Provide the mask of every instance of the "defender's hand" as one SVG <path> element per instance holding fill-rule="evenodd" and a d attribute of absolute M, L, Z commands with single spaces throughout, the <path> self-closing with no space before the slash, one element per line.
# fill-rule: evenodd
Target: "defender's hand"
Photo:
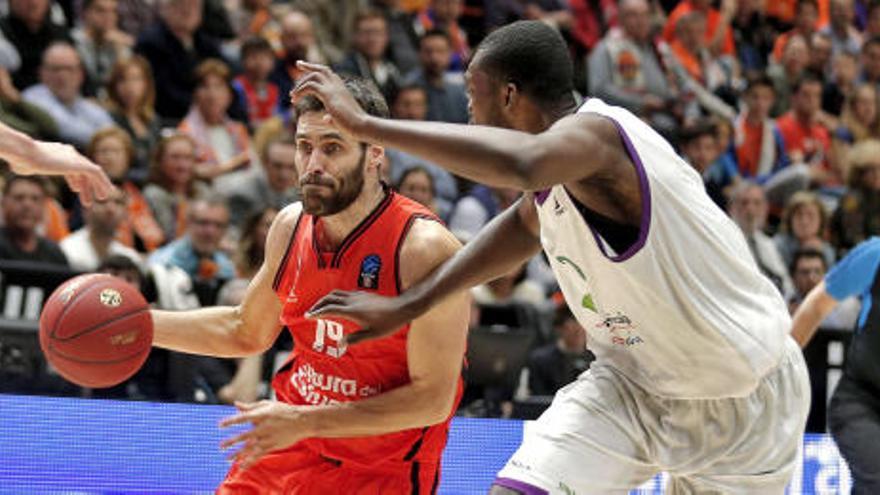
<path fill-rule="evenodd" d="M 349 91 L 341 77 L 326 66 L 299 61 L 296 66 L 305 71 L 306 75 L 299 79 L 295 87 L 290 93 L 291 101 L 295 103 L 304 97 L 310 95 L 319 99 L 323 104 L 329 116 L 337 126 L 359 140 L 364 140 L 361 132 L 368 117 L 367 113 L 363 110 Z"/>
<path fill-rule="evenodd" d="M 388 336 L 418 316 L 415 311 L 408 309 L 407 303 L 403 297 L 390 298 L 362 292 L 350 292 L 335 290 L 318 301 L 309 311 L 306 316 L 310 318 L 337 317 L 350 320 L 361 326 L 362 330 L 344 337 L 344 344 L 356 344 L 360 342 Z"/>

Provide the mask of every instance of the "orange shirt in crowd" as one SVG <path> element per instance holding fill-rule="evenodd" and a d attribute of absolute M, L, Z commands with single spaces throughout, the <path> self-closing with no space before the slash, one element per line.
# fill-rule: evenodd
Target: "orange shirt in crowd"
<path fill-rule="evenodd" d="M 750 124 L 746 119 L 742 119 L 741 127 L 741 131 L 743 135 L 742 141 L 736 148 L 736 155 L 738 164 L 738 168 L 741 174 L 746 177 L 756 177 L 760 158 L 764 134 L 763 123 L 756 125 Z"/>
<path fill-rule="evenodd" d="M 68 226 L 68 215 L 58 202 L 52 198 L 47 198 L 45 201 L 44 218 L 42 226 L 42 232 L 43 236 L 54 242 L 58 243 L 70 234 Z"/>
<path fill-rule="evenodd" d="M 116 240 L 128 247 L 135 248 L 135 236 L 140 239 L 146 252 L 151 252 L 164 243 L 164 233 L 152 213 L 147 202 L 137 187 L 133 183 L 125 182 L 122 187 L 128 197 L 127 217 L 119 226 L 116 233 Z"/>
<path fill-rule="evenodd" d="M 676 58 L 686 70 L 690 76 L 701 83 L 705 83 L 702 65 L 700 58 L 687 49 L 679 40 L 675 40 L 670 43 L 670 48 Z"/>
<path fill-rule="evenodd" d="M 805 125 L 797 119 L 793 111 L 789 111 L 777 120 L 777 125 L 782 135 L 786 151 L 789 156 L 800 153 L 808 164 L 818 161 L 824 168 L 828 170 L 828 155 L 831 143 L 830 132 L 818 122 L 811 125 Z"/>
<path fill-rule="evenodd" d="M 670 13 L 663 31 L 663 39 L 670 43 L 676 38 L 675 33 L 675 27 L 680 18 L 696 9 L 689 0 L 685 0 L 677 5 L 675 9 Z M 706 30 L 704 38 L 707 44 L 711 41 L 721 22 L 721 13 L 716 9 L 710 8 L 706 15 Z M 726 55 L 735 56 L 735 48 L 732 30 L 728 26 L 722 45 L 722 53 Z"/>

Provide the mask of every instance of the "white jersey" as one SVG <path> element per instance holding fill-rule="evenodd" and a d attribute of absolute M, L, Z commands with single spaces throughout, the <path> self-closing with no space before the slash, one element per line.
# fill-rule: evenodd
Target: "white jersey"
<path fill-rule="evenodd" d="M 596 366 L 611 366 L 646 389 L 660 396 L 676 398 L 714 398 L 743 396 L 753 391 L 760 379 L 780 362 L 790 326 L 787 307 L 772 283 L 759 272 L 739 227 L 711 201 L 697 172 L 681 159 L 664 139 L 632 113 L 594 98 L 587 101 L 578 111 L 600 114 L 614 121 L 637 171 L 643 205 L 638 241 L 624 253 L 615 253 L 590 226 L 562 184 L 536 195 L 541 228 L 541 241 L 568 304 L 589 335 L 589 347 L 597 357 Z"/>

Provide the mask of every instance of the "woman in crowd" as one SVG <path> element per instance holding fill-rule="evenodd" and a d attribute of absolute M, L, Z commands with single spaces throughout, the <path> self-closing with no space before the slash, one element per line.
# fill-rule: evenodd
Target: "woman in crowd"
<path fill-rule="evenodd" d="M 230 85 L 231 73 L 228 67 L 220 60 L 210 59 L 201 63 L 195 71 L 196 86 L 191 109 L 178 128 L 193 139 L 197 147 L 197 158 L 196 175 L 207 180 L 214 179 L 245 165 L 250 161 L 249 143 L 250 139 L 246 128 L 243 124 L 232 120 L 227 113 L 233 101 L 233 93 Z"/>
<path fill-rule="evenodd" d="M 154 218 L 149 205 L 137 185 L 128 178 L 131 164 L 134 157 L 134 146 L 129 134 L 117 127 L 111 127 L 97 132 L 92 138 L 87 150 L 88 157 L 99 165 L 116 185 L 125 191 L 128 199 L 127 215 L 117 230 L 116 239 L 123 244 L 143 252 L 151 252 L 162 244 L 165 239 L 162 229 Z"/>
<path fill-rule="evenodd" d="M 236 269 L 238 277 L 249 280 L 254 276 L 261 265 L 264 259 L 266 238 L 271 224 L 278 212 L 275 208 L 270 207 L 254 215 L 246 221 L 237 246 L 235 257 Z"/>
<path fill-rule="evenodd" d="M 820 251 L 825 257 L 827 266 L 833 266 L 835 259 L 834 249 L 825 239 L 828 217 L 827 211 L 818 196 L 809 192 L 801 191 L 794 194 L 789 200 L 783 212 L 781 230 L 774 238 L 775 243 L 786 266 L 791 266 L 796 252 L 801 249 L 810 248 Z"/>
<path fill-rule="evenodd" d="M 143 192 L 152 212 L 162 229 L 166 241 L 172 240 L 185 233 L 187 220 L 187 204 L 197 197 L 208 192 L 210 188 L 197 180 L 195 175 L 196 155 L 196 144 L 189 136 L 179 133 L 174 133 L 162 138 L 157 145 L 151 165 L 148 185 L 144 188 Z"/>
<path fill-rule="evenodd" d="M 839 257 L 856 245 L 872 236 L 880 235 L 880 140 L 869 139 L 855 145 L 848 156 L 847 179 L 847 192 L 840 201 L 831 221 L 831 242 L 837 247 Z"/>
<path fill-rule="evenodd" d="M 108 85 L 109 104 L 111 115 L 117 124 L 130 135 L 133 145 L 133 156 L 129 173 L 132 179 L 139 184 L 146 179 L 151 152 L 158 141 L 161 124 L 154 110 L 155 93 L 154 80 L 149 63 L 142 56 L 132 56 L 117 63 L 111 73 Z"/>

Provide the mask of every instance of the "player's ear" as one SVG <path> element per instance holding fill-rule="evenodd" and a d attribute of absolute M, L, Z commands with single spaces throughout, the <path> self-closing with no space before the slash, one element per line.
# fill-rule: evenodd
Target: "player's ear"
<path fill-rule="evenodd" d="M 504 88 L 504 107 L 509 110 L 513 108 L 519 100 L 520 94 L 517 86 L 512 82 L 508 82 Z"/>
<path fill-rule="evenodd" d="M 372 169 L 381 169 L 385 159 L 384 147 L 371 144 L 368 147 L 367 154 L 368 152 L 368 167 Z"/>

